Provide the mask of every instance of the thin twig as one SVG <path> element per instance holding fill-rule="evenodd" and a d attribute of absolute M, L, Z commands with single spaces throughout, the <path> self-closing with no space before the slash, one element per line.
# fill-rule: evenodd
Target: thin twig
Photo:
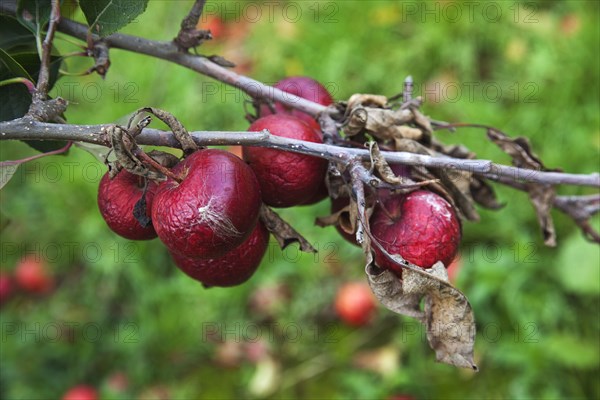
<path fill-rule="evenodd" d="M 196 0 L 189 13 L 184 19 L 181 24 L 181 29 L 195 29 L 202 14 L 203 9 L 206 2 L 206 0 Z"/>
<path fill-rule="evenodd" d="M 52 0 L 52 8 L 46 36 L 42 46 L 41 62 L 37 85 L 36 91 L 33 96 L 33 103 L 46 101 L 49 85 L 49 78 L 50 74 L 49 71 L 51 59 L 51 52 L 55 33 L 60 21 L 60 5 L 59 0 Z"/>
<path fill-rule="evenodd" d="M 205 40 L 212 38 L 210 31 L 202 30 L 198 30 L 197 27 L 198 22 L 203 10 L 206 0 L 196 0 L 188 15 L 184 18 L 181 24 L 181 28 L 177 36 L 173 41 L 178 48 L 183 51 L 186 51 L 191 48 L 198 46 Z"/>

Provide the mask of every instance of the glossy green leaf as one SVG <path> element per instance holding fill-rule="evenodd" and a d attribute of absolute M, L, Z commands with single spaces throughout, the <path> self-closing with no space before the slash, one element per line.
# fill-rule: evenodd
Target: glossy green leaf
<path fill-rule="evenodd" d="M 148 0 L 80 0 L 79 4 L 84 14 L 92 32 L 104 37 L 113 33 L 132 22 L 138 16 L 144 12 L 147 6 Z"/>

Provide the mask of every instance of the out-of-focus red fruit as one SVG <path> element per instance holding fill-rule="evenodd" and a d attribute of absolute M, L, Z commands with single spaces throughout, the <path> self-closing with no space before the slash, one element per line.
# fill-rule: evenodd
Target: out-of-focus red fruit
<path fill-rule="evenodd" d="M 219 40 L 223 39 L 226 29 L 225 23 L 223 21 L 219 16 L 215 15 L 209 15 L 205 17 L 207 18 L 202 17 L 199 29 L 210 30 L 213 40 Z"/>
<path fill-rule="evenodd" d="M 260 184 L 263 200 L 266 204 L 276 207 L 288 207 L 302 204 L 311 199 L 319 189 L 324 179 L 327 167 L 327 161 L 321 158 L 295 153 L 265 148 L 244 146 L 243 151 L 244 157 L 256 175 Z M 258 119 L 249 127 L 248 131 L 261 131 L 267 128 L 273 135 L 317 143 L 323 142 L 315 130 L 297 118 L 290 115 L 276 114 Z"/>
<path fill-rule="evenodd" d="M 335 303 L 335 309 L 339 317 L 348 324 L 354 326 L 364 326 L 373 318 L 376 308 L 375 298 L 370 288 L 366 283 L 360 282 L 351 282 L 343 285 L 337 292 Z"/>
<path fill-rule="evenodd" d="M 311 78 L 303 76 L 292 76 L 284 79 L 276 83 L 274 87 L 283 91 L 325 106 L 327 106 L 333 103 L 333 98 L 326 88 L 317 81 Z M 318 124 L 311 115 L 305 113 L 287 106 L 278 102 L 274 103 L 275 113 L 289 113 L 301 119 L 320 132 L 320 128 Z M 262 117 L 273 113 L 267 105 L 263 105 L 260 112 Z"/>
<path fill-rule="evenodd" d="M 429 191 L 419 190 L 406 195 L 402 194 L 392 195 L 375 208 L 370 221 L 371 232 L 388 253 L 401 255 L 406 260 L 423 268 L 430 268 L 438 261 L 442 261 L 446 267 L 451 263 L 457 253 L 461 237 L 461 224 L 450 204 L 440 196 Z M 375 261 L 379 266 L 401 274 L 402 269 L 382 254 L 375 246 Z M 381 207 L 384 206 L 387 213 Z"/>
<path fill-rule="evenodd" d="M 252 170 L 239 158 L 225 151 L 213 149 L 206 149 L 194 152 L 172 169 L 174 174 L 185 176 L 180 183 L 170 178 L 159 186 L 154 197 L 152 208 L 152 218 L 154 226 L 159 237 L 172 253 L 191 258 L 217 258 L 234 249 L 246 240 L 256 225 L 261 204 L 261 198 L 259 184 Z"/>
<path fill-rule="evenodd" d="M 7 272 L 1 271 L 0 274 L 0 306 L 6 302 L 11 296 L 13 292 L 13 280 L 11 276 Z"/>
<path fill-rule="evenodd" d="M 213 259 L 195 259 L 172 253 L 173 258 L 177 266 L 185 273 L 192 278 L 201 282 L 207 287 L 218 286 L 225 287 L 238 285 L 248 280 L 254 273 L 258 267 L 267 249 L 269 238 L 269 233 L 263 223 L 259 221 L 255 228 L 246 241 L 236 248 L 221 257 Z"/>
<path fill-rule="evenodd" d="M 98 392 L 93 387 L 85 385 L 79 385 L 70 389 L 63 395 L 62 400 L 99 400 Z"/>
<path fill-rule="evenodd" d="M 100 213 L 111 230 L 123 237 L 132 240 L 146 240 L 155 238 L 157 235 L 151 223 L 144 228 L 134 216 L 134 206 L 140 199 L 143 194 L 144 182 L 145 178 L 131 173 L 125 170 L 121 170 L 111 181 L 107 172 L 100 181 L 97 200 Z M 148 188 L 146 194 L 146 213 L 149 218 L 156 184 L 148 180 Z"/>
<path fill-rule="evenodd" d="M 45 293 L 51 290 L 54 285 L 54 279 L 49 273 L 46 262 L 37 256 L 27 256 L 19 261 L 15 270 L 14 274 L 17 285 L 26 291 L 34 293 Z"/>

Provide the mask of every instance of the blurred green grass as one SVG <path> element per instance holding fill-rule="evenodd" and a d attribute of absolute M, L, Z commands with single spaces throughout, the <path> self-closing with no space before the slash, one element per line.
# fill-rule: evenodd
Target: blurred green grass
<path fill-rule="evenodd" d="M 102 389 L 104 398 L 136 398 L 150 387 L 164 386 L 174 398 L 384 398 L 405 392 L 417 398 L 600 398 L 599 297 L 599 248 L 586 243 L 570 221 L 555 212 L 559 246 L 555 249 L 544 248 L 534 213 L 524 194 L 498 187 L 498 195 L 507 207 L 496 212 L 481 210 L 481 223 L 465 223 L 462 265 L 457 284 L 472 302 L 478 325 L 476 356 L 481 372 L 476 374 L 437 364 L 420 328 L 411 319 L 399 318 L 380 307 L 377 318 L 369 327 L 357 330 L 346 327 L 333 316 L 332 303 L 337 287 L 344 281 L 364 278 L 361 251 L 340 239 L 334 229 L 314 227 L 314 217 L 327 214 L 328 203 L 282 211 L 282 215 L 322 250 L 318 256 L 299 254 L 296 247 L 280 252 L 273 243 L 256 276 L 238 288 L 206 290 L 177 271 L 160 242 L 129 242 L 111 233 L 98 214 L 95 195 L 104 166 L 82 150 L 73 149 L 67 157 L 51 157 L 23 166 L 0 194 L 2 226 L 2 268 L 12 270 L 23 253 L 41 252 L 58 278 L 58 289 L 46 298 L 20 294 L 2 308 L 0 398 L 58 398 L 69 387 L 84 381 Z M 429 3 L 378 1 L 277 2 L 270 19 L 267 3 L 209 2 L 208 14 L 222 14 L 228 25 L 225 37 L 200 47 L 201 54 L 222 54 L 238 63 L 249 76 L 271 84 L 286 75 L 305 74 L 326 83 L 338 100 L 356 93 L 378 93 L 390 96 L 401 91 L 404 76 L 413 75 L 418 92 L 425 97 L 424 112 L 438 120 L 492 124 L 510 134 L 527 136 L 547 166 L 580 173 L 598 172 L 600 143 L 598 28 L 599 8 L 597 2 L 497 2 L 485 9 L 470 2 Z M 244 130 L 244 95 L 179 66 L 114 49 L 106 81 L 96 76 L 61 78 L 52 93 L 70 99 L 67 116 L 70 123 L 93 124 L 120 120 L 139 107 L 150 105 L 171 111 L 191 130 Z M 123 32 L 160 40 L 171 40 L 190 5 L 189 1 L 151 1 L 147 11 Z M 508 159 L 485 139 L 483 130 L 463 129 L 454 134 L 439 132 L 442 141 L 467 145 L 481 157 L 507 163 Z M 284 283 L 292 298 L 275 300 L 280 303 L 267 321 L 249 304 L 258 289 Z M 389 367 L 377 370 L 357 366 L 356 354 L 383 348 L 397 352 Z M 244 336 L 252 336 L 257 328 L 271 355 L 257 363 L 235 354 L 244 351 Z M 130 390 L 120 394 L 109 391 L 108 377 L 117 370 L 128 373 Z M 32 153 L 22 143 L 2 143 L 1 159 L 16 159 Z M 69 58 L 66 67 L 71 74 L 87 70 L 91 61 Z M 207 334 L 218 328 L 217 338 L 239 343 L 227 351 Z M 73 45 L 59 37 L 57 44 L 63 52 L 73 51 Z M 564 187 L 560 193 L 594 193 L 588 189 Z M 248 4 L 262 5 L 262 16 L 257 18 Z M 53 341 L 55 324 L 62 337 Z M 454 8 L 463 12 L 455 19 Z"/>

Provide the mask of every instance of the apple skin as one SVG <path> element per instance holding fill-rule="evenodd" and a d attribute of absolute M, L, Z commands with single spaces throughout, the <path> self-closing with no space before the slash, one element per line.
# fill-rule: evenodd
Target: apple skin
<path fill-rule="evenodd" d="M 408 261 L 425 269 L 430 268 L 438 261 L 442 261 L 447 268 L 457 254 L 461 237 L 461 224 L 452 207 L 445 199 L 435 193 L 423 190 L 417 190 L 406 195 L 402 194 L 391 195 L 381 203 L 391 216 L 386 215 L 380 204 L 375 209 L 370 220 L 371 232 L 385 250 L 391 254 L 398 254 Z M 382 254 L 375 246 L 375 263 L 383 268 L 391 270 L 397 274 L 401 274 L 402 269 Z"/>
<path fill-rule="evenodd" d="M 54 287 L 54 280 L 48 272 L 47 266 L 45 262 L 35 256 L 27 256 L 20 260 L 15 269 L 14 274 L 15 280 L 18 286 L 28 292 L 41 294 L 49 292 Z"/>
<path fill-rule="evenodd" d="M 203 149 L 193 153 L 173 168 L 174 174 L 184 176 L 181 183 L 169 178 L 157 188 L 152 207 L 152 220 L 159 237 L 171 252 L 194 258 L 216 258 L 222 256 L 245 241 L 256 225 L 261 204 L 261 195 L 258 181 L 252 170 L 239 158 L 223 150 L 211 149 Z"/>
<path fill-rule="evenodd" d="M 143 194 L 144 178 L 134 174 L 122 169 L 111 181 L 107 172 L 100 181 L 97 200 L 100 213 L 111 230 L 124 238 L 132 240 L 147 240 L 155 238 L 157 235 L 151 223 L 145 228 L 137 221 L 133 214 L 134 206 L 140 199 Z M 146 213 L 149 218 L 156 184 L 148 180 L 148 188 L 146 194 Z"/>
<path fill-rule="evenodd" d="M 337 314 L 343 321 L 349 325 L 357 327 L 367 325 L 373 317 L 376 310 L 376 300 L 370 288 L 366 283 L 360 282 L 349 282 L 340 287 L 337 293 L 335 301 L 335 309 Z"/>
<path fill-rule="evenodd" d="M 318 191 L 324 179 L 327 168 L 327 161 L 321 158 L 295 153 L 265 148 L 244 146 L 243 151 L 244 158 L 256 175 L 260 184 L 263 202 L 274 207 L 288 207 L 300 205 L 311 199 Z M 299 119 L 287 114 L 274 114 L 258 119 L 249 127 L 248 131 L 261 131 L 267 128 L 273 135 L 283 137 L 318 143 L 322 143 L 322 140 L 316 131 Z"/>
<path fill-rule="evenodd" d="M 333 98 L 326 88 L 317 81 L 311 78 L 303 76 L 293 76 L 282 79 L 273 86 L 283 91 L 325 106 L 333 104 Z M 302 120 L 320 132 L 320 126 L 311 115 L 287 106 L 281 103 L 277 102 L 273 104 L 276 113 L 285 113 L 290 114 Z M 273 114 L 270 108 L 266 105 L 262 105 L 260 111 L 261 116 Z"/>
<path fill-rule="evenodd" d="M 201 282 L 208 287 L 217 286 L 224 287 L 235 286 L 245 282 L 252 276 L 258 267 L 267 249 L 269 241 L 269 233 L 263 223 L 259 221 L 255 228 L 245 242 L 221 257 L 213 259 L 196 259 L 172 253 L 172 256 L 177 266 L 186 274 L 192 278 Z"/>
<path fill-rule="evenodd" d="M 14 283 L 12 277 L 7 273 L 1 270 L 0 275 L 0 305 L 4 304 L 12 296 Z"/>
<path fill-rule="evenodd" d="M 62 400 L 98 400 L 99 398 L 98 392 L 93 387 L 85 385 L 79 385 L 70 389 L 63 395 Z"/>

